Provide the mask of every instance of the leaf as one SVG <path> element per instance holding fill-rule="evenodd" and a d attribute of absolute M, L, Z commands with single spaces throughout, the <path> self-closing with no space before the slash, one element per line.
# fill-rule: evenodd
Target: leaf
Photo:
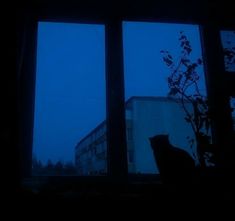
<path fill-rule="evenodd" d="M 188 67 L 188 63 L 190 63 L 190 60 L 188 59 L 182 59 L 181 62 L 187 67 Z"/>
<path fill-rule="evenodd" d="M 200 66 L 202 64 L 202 60 L 199 58 L 197 61 L 197 62 Z"/>
<path fill-rule="evenodd" d="M 171 66 L 173 62 L 171 62 L 173 61 L 168 58 L 164 57 L 163 59 L 167 66 Z"/>
<path fill-rule="evenodd" d="M 168 58 L 172 60 L 173 59 L 171 55 L 169 54 L 168 53 Z"/>
<path fill-rule="evenodd" d="M 169 84 L 172 84 L 173 81 L 171 77 L 167 77 L 169 78 L 167 79 Z"/>
<path fill-rule="evenodd" d="M 197 97 L 196 100 L 199 104 L 203 104 L 204 103 L 201 97 Z"/>
<path fill-rule="evenodd" d="M 188 117 L 183 118 L 187 121 L 186 122 L 190 123 L 191 121 L 192 120 Z"/>
<path fill-rule="evenodd" d="M 190 47 L 190 43 L 187 39 L 185 42 L 186 45 Z"/>
<path fill-rule="evenodd" d="M 170 93 L 169 91 L 169 95 L 173 95 L 173 96 L 177 94 L 178 93 L 178 89 L 176 88 L 171 88 Z"/>
<path fill-rule="evenodd" d="M 184 47 L 184 48 L 187 52 L 189 55 L 191 53 L 192 49 L 189 47 Z"/>

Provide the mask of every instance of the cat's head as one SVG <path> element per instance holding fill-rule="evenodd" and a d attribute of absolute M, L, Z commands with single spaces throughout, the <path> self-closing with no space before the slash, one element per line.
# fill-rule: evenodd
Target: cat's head
<path fill-rule="evenodd" d="M 167 134 L 159 134 L 161 135 L 156 135 L 152 137 L 149 137 L 150 145 L 151 143 L 152 148 L 155 147 L 164 145 L 169 144 L 169 135 Z"/>

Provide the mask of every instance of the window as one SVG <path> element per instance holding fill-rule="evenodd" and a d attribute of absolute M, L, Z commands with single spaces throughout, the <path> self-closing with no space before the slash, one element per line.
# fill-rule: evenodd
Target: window
<path fill-rule="evenodd" d="M 30 177 L 32 150 L 32 133 L 34 131 L 33 156 L 33 169 L 34 175 L 73 175 L 106 174 L 106 159 L 108 159 L 108 177 L 86 177 L 35 178 L 23 180 L 25 185 L 32 187 L 34 194 L 28 197 L 37 197 L 38 184 L 43 183 L 43 194 L 39 194 L 39 198 L 49 194 L 53 183 L 52 196 L 69 198 L 70 196 L 84 198 L 105 196 L 112 197 L 112 189 L 118 197 L 130 198 L 146 198 L 146 194 L 160 200 L 173 194 L 165 194 L 155 183 L 159 176 L 139 176 L 139 173 L 152 174 L 158 173 L 149 138 L 157 134 L 168 134 L 172 145 L 183 148 L 194 158 L 195 147 L 191 135 L 185 138 L 185 131 L 190 132 L 180 106 L 175 103 L 166 107 L 158 105 L 156 115 L 152 116 L 156 97 L 165 97 L 158 102 L 167 103 L 165 98 L 169 91 L 167 78 L 171 72 L 167 65 L 168 60 L 163 61 L 163 57 L 168 55 L 166 49 L 174 59 L 179 57 L 181 49 L 179 41 L 181 30 L 187 36 L 190 41 L 193 50 L 191 54 L 192 62 L 201 57 L 198 25 L 161 24 L 151 23 L 157 21 L 200 23 L 206 66 L 209 93 L 211 107 L 214 111 L 213 134 L 224 162 L 228 160 L 227 154 L 233 159 L 235 145 L 230 142 L 231 122 L 227 96 L 234 96 L 234 73 L 224 73 L 223 69 L 219 31 L 234 26 L 234 14 L 229 4 L 216 4 L 210 5 L 195 1 L 190 4 L 177 0 L 170 9 L 167 3 L 156 1 L 150 4 L 143 2 L 132 5 L 116 1 L 115 6 L 102 1 L 91 7 L 89 1 L 83 5 L 78 1 L 70 7 L 65 1 L 58 4 L 38 4 L 33 7 L 28 5 L 17 10 L 16 28 L 17 46 L 17 85 L 20 99 L 13 103 L 17 103 L 20 126 L 16 133 L 16 138 L 20 138 L 18 148 L 13 148 L 12 161 L 23 172 L 21 178 Z M 71 69 L 82 66 L 83 60 L 80 55 L 86 53 L 76 49 L 84 33 L 88 31 L 85 27 L 90 27 L 92 34 L 84 39 L 83 46 L 87 46 L 86 42 L 94 38 L 97 43 L 88 46 L 94 59 L 87 59 L 88 63 L 86 70 L 96 66 L 95 76 L 101 76 L 97 82 L 91 78 L 93 84 L 98 83 L 96 96 L 100 91 L 104 95 L 101 101 L 105 100 L 105 87 L 106 87 L 107 102 L 92 106 L 92 115 L 87 107 L 85 116 L 86 124 L 103 108 L 103 117 L 92 123 L 91 127 L 85 131 L 83 126 L 73 114 L 60 114 L 64 108 L 73 110 L 77 103 L 81 103 L 80 107 L 93 102 L 87 100 L 88 94 L 84 93 L 81 101 L 80 93 L 76 93 L 78 86 L 86 87 L 86 93 L 92 84 L 81 84 L 85 80 L 81 76 L 82 72 L 77 72 L 79 80 L 68 72 L 62 74 L 51 72 L 44 76 L 40 76 L 40 70 L 49 66 L 37 64 L 37 76 L 34 67 L 37 18 L 50 21 L 63 21 L 68 23 L 39 22 L 39 36 L 44 25 L 50 25 L 50 31 L 55 24 L 62 31 L 51 39 L 51 44 L 45 49 L 44 60 L 51 52 L 51 47 L 65 34 L 72 33 L 68 28 L 64 29 L 64 25 L 81 31 L 79 35 L 71 35 L 75 38 L 67 40 L 75 47 L 66 47 L 63 54 L 71 57 L 68 51 L 76 50 L 76 56 L 72 56 L 76 61 L 74 65 L 70 63 L 67 67 Z M 59 86 L 56 80 L 65 76 L 62 89 L 71 93 L 66 97 L 56 91 L 57 98 L 64 105 L 56 105 L 47 98 L 48 92 L 41 96 L 41 88 L 48 89 L 39 79 L 51 77 L 51 90 Z M 51 138 L 50 134 L 57 131 L 55 137 L 59 140 L 72 138 L 73 128 L 78 133 L 68 146 L 66 153 L 61 156 L 52 156 L 60 152 L 60 146 L 55 152 L 53 143 L 46 142 Z M 209 184 L 209 199 L 212 194 L 211 188 L 214 183 L 228 183 L 226 173 L 232 179 L 231 173 L 227 171 L 217 177 L 217 171 L 212 168 L 213 174 L 204 175 Z M 66 117 L 75 126 L 70 128 L 63 124 L 70 136 L 63 132 L 59 133 L 61 122 Z M 46 107 L 57 107 L 46 120 L 38 120 L 40 115 L 46 115 L 47 111 L 42 110 Z M 88 157 L 88 147 L 94 144 L 100 146 L 95 153 Z M 100 140 L 96 143 L 90 139 L 101 127 Z M 194 187 L 192 193 L 202 200 L 207 191 L 195 191 Z M 151 22 L 125 22 L 122 29 L 122 19 L 142 20 Z M 57 170 L 39 171 L 46 164 L 50 168 L 56 164 Z M 105 50 L 101 50 L 102 55 L 97 56 L 97 47 L 104 48 L 104 30 L 105 32 Z M 50 124 L 53 119 L 55 123 L 53 130 L 49 131 L 49 127 L 43 127 L 46 123 Z M 106 58 L 99 62 L 102 68 L 91 64 L 99 58 Z M 132 128 L 132 140 L 128 139 L 127 128 Z M 65 105 L 69 99 L 68 97 L 75 97 L 71 105 Z M 35 97 L 35 127 L 33 131 L 33 117 Z M 87 22 L 91 24 L 69 24 L 70 22 Z M 205 87 L 203 71 L 199 78 Z M 125 80 L 125 100 L 123 94 L 123 76 Z M 161 78 L 154 79 L 150 76 L 152 72 Z M 124 125 L 124 111 L 126 107 L 126 129 Z M 126 177 L 128 161 L 128 172 L 137 174 Z M 57 49 L 58 55 L 63 48 L 63 43 Z M 43 45 L 47 41 L 43 41 L 38 38 L 39 45 Z M 57 64 L 61 67 L 65 61 L 61 59 Z M 142 185 L 152 181 L 154 177 L 154 185 Z M 44 152 L 47 157 L 44 161 L 40 151 Z M 35 76 L 36 76 L 36 97 L 34 96 Z M 47 143 L 47 153 L 42 149 L 46 146 L 42 142 Z M 107 136 L 103 136 L 106 132 L 106 124 L 102 125 L 107 120 Z M 222 169 L 229 170 L 228 162 Z M 226 185 L 226 197 L 228 190 L 231 185 Z M 82 113 L 76 108 L 76 116 Z M 171 90 L 171 99 L 176 92 Z M 125 61 L 123 67 L 123 48 Z M 50 56 L 48 64 L 54 59 Z M 122 181 L 126 181 L 124 190 Z M 165 54 L 158 53 L 163 49 Z M 105 160 L 95 160 L 100 159 L 105 156 Z M 202 65 L 196 70 L 203 69 Z M 91 25 L 101 23 L 105 25 Z M 126 152 L 126 143 L 129 148 Z M 137 147 L 143 148 L 140 152 Z M 104 78 L 104 65 L 106 74 Z M 69 78 L 72 83 L 68 85 Z M 149 104 L 145 102 L 148 97 Z M 116 10 L 119 5 L 121 10 Z M 135 25 L 137 30 L 132 30 Z M 76 87 L 71 86 L 76 83 Z"/>
<path fill-rule="evenodd" d="M 230 97 L 230 100 L 231 112 L 233 124 L 233 130 L 235 134 L 235 97 Z"/>
<path fill-rule="evenodd" d="M 190 124 L 195 113 L 193 110 L 193 99 L 201 99 L 202 102 L 206 102 L 206 90 L 200 39 L 199 28 L 197 25 L 190 25 L 159 23 L 135 22 L 124 22 L 123 26 L 125 91 L 126 111 L 126 121 L 128 126 L 127 131 L 127 141 L 129 141 L 130 130 L 133 143 L 127 142 L 128 146 L 129 160 L 135 164 L 129 172 L 148 174 L 155 174 L 159 173 L 152 148 L 150 144 L 150 138 L 157 135 L 166 135 L 172 145 L 185 150 L 199 165 L 200 161 L 197 151 L 197 145 L 194 128 Z M 205 127 L 201 127 L 200 131 L 210 136 L 210 132 Z M 187 75 L 190 64 L 192 66 L 191 77 Z M 184 96 L 176 90 L 181 88 L 185 92 Z M 133 148 L 135 155 L 134 159 L 129 150 Z M 173 70 L 177 70 L 178 76 L 172 76 Z M 172 87 L 173 80 L 175 84 L 179 82 L 178 87 Z M 131 119 L 131 124 L 128 123 Z M 187 81 L 188 78 L 192 79 Z"/>
<path fill-rule="evenodd" d="M 224 54 L 224 58 L 225 70 L 229 72 L 235 72 L 235 31 L 221 31 L 221 37 L 223 49 Z"/>
<path fill-rule="evenodd" d="M 104 25 L 62 23 L 46 22 L 39 22 L 38 27 L 38 36 L 37 59 L 35 110 L 34 120 L 33 159 L 34 163 L 33 172 L 34 175 L 86 175 L 93 174 L 98 170 L 106 170 L 106 163 L 100 164 L 95 156 L 95 152 L 90 148 L 98 138 L 96 129 L 105 119 L 106 114 L 105 81 L 105 52 Z M 70 166 L 70 173 L 66 172 L 65 168 L 68 163 Z M 56 166 L 60 165 L 60 170 L 56 170 Z M 50 172 L 47 165 L 50 164 Z"/>
<path fill-rule="evenodd" d="M 129 163 L 133 163 L 134 161 L 134 153 L 133 149 L 131 150 L 129 150 L 128 153 L 128 159 Z"/>
<path fill-rule="evenodd" d="M 127 128 L 127 139 L 130 141 L 133 139 L 132 128 Z"/>

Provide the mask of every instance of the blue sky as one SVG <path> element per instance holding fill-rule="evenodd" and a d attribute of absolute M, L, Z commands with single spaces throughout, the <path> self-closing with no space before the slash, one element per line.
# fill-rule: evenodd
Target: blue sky
<path fill-rule="evenodd" d="M 168 92 L 167 77 L 170 73 L 162 59 L 161 50 L 168 50 L 176 61 L 177 63 L 177 58 L 179 58 L 181 50 L 179 42 L 180 31 L 183 31 L 188 37 L 191 43 L 193 49 L 191 56 L 192 61 L 195 61 L 203 56 L 202 55 L 200 44 L 200 40 L 199 27 L 195 25 L 185 25 L 161 23 L 132 22 L 126 22 L 124 25 L 124 60 L 125 82 L 125 93 L 126 99 L 134 95 L 137 96 L 165 96 Z M 201 82 L 205 82 L 202 65 L 198 70 L 201 78 Z M 202 92 L 206 95 L 205 86 L 203 83 L 199 85 Z"/>
<path fill-rule="evenodd" d="M 36 87 L 34 129 L 33 150 L 38 159 L 45 163 L 50 159 L 55 162 L 61 160 L 65 162 L 70 161 L 74 161 L 74 148 L 81 138 L 105 119 L 106 112 L 105 95 L 105 29 L 104 25 L 77 24 L 61 23 L 40 22 L 38 29 L 37 64 L 36 77 Z M 193 48 L 192 59 L 196 59 L 201 57 L 201 52 L 198 26 L 192 25 L 163 24 L 159 23 L 126 22 L 123 25 L 123 30 L 125 85 L 125 95 L 126 99 L 132 96 L 166 96 L 168 91 L 166 78 L 169 72 L 162 60 L 160 50 L 169 50 L 174 57 L 179 56 L 180 52 L 179 42 L 178 40 L 180 31 L 184 31 L 190 40 Z M 202 67 L 200 71 L 202 83 L 204 81 Z M 205 85 L 201 83 L 201 89 L 205 92 Z"/>
<path fill-rule="evenodd" d="M 45 163 L 49 157 L 53 161 L 61 160 L 68 161 L 74 161 L 74 148 L 79 139 L 87 134 L 91 129 L 105 118 L 105 77 L 104 44 L 104 26 L 100 25 L 67 24 L 55 23 L 47 23 L 41 22 L 38 28 L 38 40 L 36 84 L 35 120 L 34 125 L 34 154 Z"/>

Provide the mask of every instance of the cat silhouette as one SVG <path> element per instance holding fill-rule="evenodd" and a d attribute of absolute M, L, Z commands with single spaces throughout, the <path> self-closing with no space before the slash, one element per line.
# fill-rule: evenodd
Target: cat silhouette
<path fill-rule="evenodd" d="M 155 159 L 157 165 L 159 170 L 161 179 L 164 184 L 187 184 L 192 183 L 195 170 L 195 163 L 192 157 L 185 151 L 179 148 L 172 145 L 169 140 L 169 136 L 167 135 L 157 135 L 149 138 Z"/>

